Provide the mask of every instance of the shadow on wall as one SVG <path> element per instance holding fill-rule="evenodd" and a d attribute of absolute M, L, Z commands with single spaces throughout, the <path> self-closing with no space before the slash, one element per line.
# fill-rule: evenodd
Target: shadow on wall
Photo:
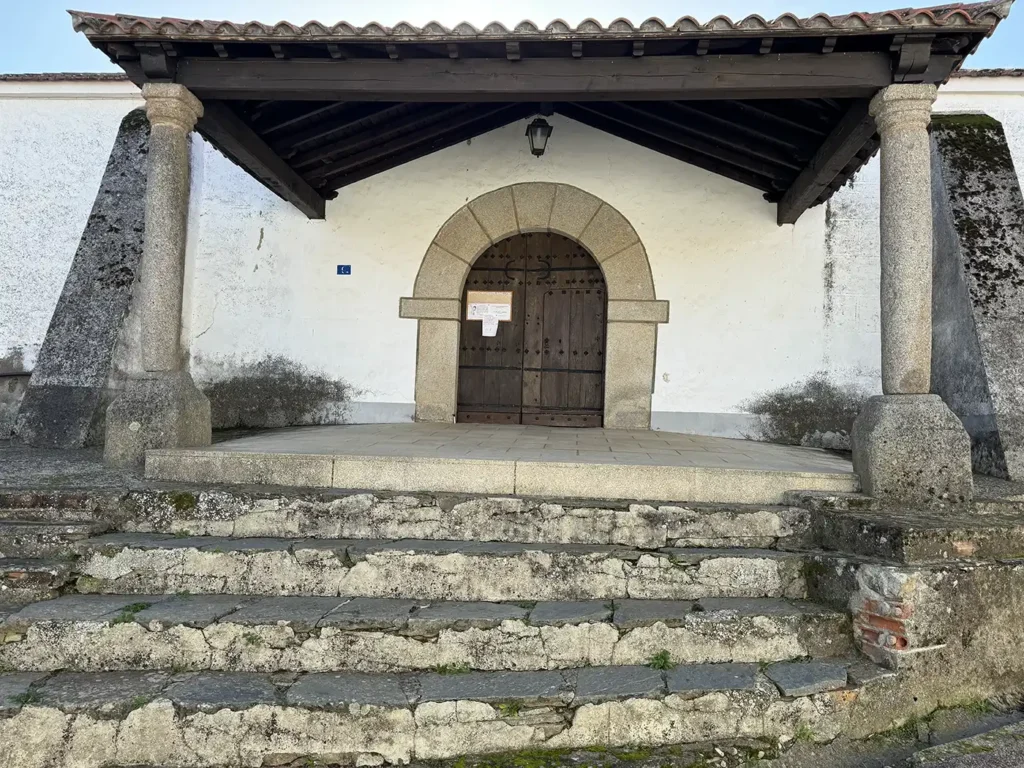
<path fill-rule="evenodd" d="M 752 432 L 745 435 L 748 439 L 837 450 L 850 450 L 850 435 L 855 418 L 870 394 L 855 386 L 833 384 L 824 373 L 817 373 L 803 382 L 759 395 L 741 404 L 741 408 L 757 417 Z"/>
<path fill-rule="evenodd" d="M 321 372 L 311 370 L 281 356 L 268 356 L 257 362 L 244 364 L 212 363 L 196 358 L 196 368 L 211 368 L 219 372 L 216 380 L 202 384 L 202 389 L 211 402 L 213 429 L 248 428 L 271 428 L 302 425 L 345 424 L 353 391 L 347 382 L 329 378 Z"/>

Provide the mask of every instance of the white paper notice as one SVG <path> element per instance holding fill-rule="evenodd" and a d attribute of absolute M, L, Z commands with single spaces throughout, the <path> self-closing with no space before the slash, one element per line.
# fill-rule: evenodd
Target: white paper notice
<path fill-rule="evenodd" d="M 485 337 L 495 337 L 497 333 L 499 318 L 494 315 L 484 315 L 482 319 L 482 335 Z"/>
<path fill-rule="evenodd" d="M 502 303 L 493 303 L 473 302 L 469 304 L 467 318 L 472 320 L 477 319 L 485 320 L 489 317 L 493 317 L 496 320 L 502 320 L 507 321 L 511 319 L 511 305 Z M 489 333 L 484 335 L 495 335 Z"/>

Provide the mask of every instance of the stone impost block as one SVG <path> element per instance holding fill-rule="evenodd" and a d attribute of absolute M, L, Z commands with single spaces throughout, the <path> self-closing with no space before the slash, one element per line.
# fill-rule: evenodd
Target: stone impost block
<path fill-rule="evenodd" d="M 919 504 L 941 501 L 969 501 L 973 495 L 970 440 L 961 422 L 937 395 L 886 395 L 870 398 L 855 422 L 852 435 L 854 468 L 859 475 L 864 493 L 886 501 Z"/>
<path fill-rule="evenodd" d="M 608 322 L 632 322 L 665 323 L 669 322 L 669 302 L 661 300 L 646 300 L 610 299 L 608 303 Z"/>
<path fill-rule="evenodd" d="M 407 319 L 427 319 L 460 320 L 461 302 L 457 299 L 431 299 L 403 297 L 400 301 L 399 317 Z"/>
<path fill-rule="evenodd" d="M 146 450 L 153 448 L 175 448 L 205 446 L 212 442 L 210 401 L 196 387 L 188 371 L 180 371 L 163 374 L 151 374 L 148 378 L 132 378 L 107 410 L 104 458 L 107 463 L 117 466 L 142 465 Z"/>

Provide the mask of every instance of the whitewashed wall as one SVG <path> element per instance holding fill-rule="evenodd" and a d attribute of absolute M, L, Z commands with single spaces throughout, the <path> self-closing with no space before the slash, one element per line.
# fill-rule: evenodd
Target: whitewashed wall
<path fill-rule="evenodd" d="M 121 119 L 142 101 L 133 85 L 119 82 L 70 83 L 0 82 L 0 288 L 0 374 L 14 372 L 20 362 L 23 371 L 31 371 L 88 217 Z"/>
<path fill-rule="evenodd" d="M 503 128 L 344 189 L 328 206 L 326 221 L 309 221 L 208 146 L 196 146 L 189 256 L 192 287 L 186 303 L 186 332 L 192 339 L 192 371 L 199 382 L 229 380 L 270 355 L 350 383 L 357 394 L 347 417 L 355 421 L 412 417 L 416 324 L 397 317 L 398 297 L 410 294 L 423 252 L 445 219 L 470 199 L 489 190 L 519 181 L 558 181 L 577 185 L 616 206 L 635 226 L 650 256 L 658 296 L 672 302 L 671 321 L 660 328 L 654 406 L 656 426 L 733 434 L 743 426 L 742 402 L 824 370 L 836 381 L 878 388 L 877 165 L 872 163 L 827 205 L 808 211 L 796 226 L 776 227 L 775 210 L 756 191 L 556 116 L 548 153 L 540 160 L 529 155 L 520 123 Z M 25 98 L 0 82 L 0 252 L 5 288 L 0 294 L 0 358 L 19 347 L 30 369 L 75 249 L 120 118 L 139 102 L 126 84 L 60 85 L 80 98 L 69 99 L 54 85 L 22 84 L 22 91 L 47 91 L 48 98 Z M 985 111 L 1004 121 L 1018 168 L 1024 170 L 1024 80 L 1016 77 L 955 80 L 940 97 L 939 110 Z M 352 276 L 336 276 L 337 264 L 352 264 Z"/>

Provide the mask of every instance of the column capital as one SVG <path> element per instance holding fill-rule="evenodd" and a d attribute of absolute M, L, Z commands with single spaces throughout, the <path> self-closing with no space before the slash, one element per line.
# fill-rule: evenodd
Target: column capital
<path fill-rule="evenodd" d="M 937 96 L 937 87 L 929 84 L 893 84 L 879 91 L 872 99 L 869 106 L 869 112 L 875 119 L 880 132 L 906 127 L 927 127 L 931 118 L 932 106 Z"/>
<path fill-rule="evenodd" d="M 203 115 L 204 110 L 201 101 L 182 85 L 173 83 L 145 83 L 142 89 L 142 95 L 146 102 L 146 112 L 151 125 L 168 125 L 177 127 L 187 133 L 193 129 L 197 120 Z"/>

